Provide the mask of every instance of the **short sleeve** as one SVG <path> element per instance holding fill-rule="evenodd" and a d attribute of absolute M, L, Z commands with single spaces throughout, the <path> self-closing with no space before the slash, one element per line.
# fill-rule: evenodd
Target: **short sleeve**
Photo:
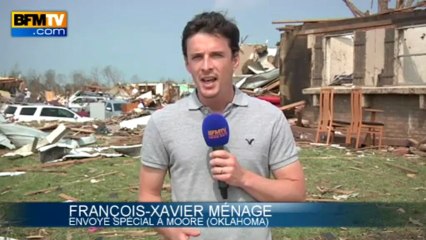
<path fill-rule="evenodd" d="M 154 168 L 167 170 L 169 163 L 169 156 L 161 137 L 160 131 L 158 129 L 155 122 L 155 118 L 152 116 L 144 130 L 144 133 L 142 145 L 141 161 L 142 165 Z"/>
<path fill-rule="evenodd" d="M 269 154 L 269 163 L 271 170 L 276 170 L 292 163 L 298 160 L 298 153 L 292 132 L 289 124 L 285 116 L 280 111 L 280 115 L 276 119 L 273 130 Z"/>

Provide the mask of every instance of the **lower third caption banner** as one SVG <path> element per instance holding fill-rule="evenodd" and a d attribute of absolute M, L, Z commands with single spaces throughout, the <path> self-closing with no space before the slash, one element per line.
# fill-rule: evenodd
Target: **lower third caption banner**
<path fill-rule="evenodd" d="M 35 203 L 0 203 L 0 212 L 4 213 L 0 220 L 0 226 L 35 227 L 90 227 L 94 226 L 103 227 L 370 227 L 401 226 L 406 225 L 406 219 L 398 216 L 400 208 L 411 209 L 425 209 L 425 204 L 418 204 L 396 203 L 285 203 L 178 203 L 99 203 L 92 202 L 66 203 Z"/>

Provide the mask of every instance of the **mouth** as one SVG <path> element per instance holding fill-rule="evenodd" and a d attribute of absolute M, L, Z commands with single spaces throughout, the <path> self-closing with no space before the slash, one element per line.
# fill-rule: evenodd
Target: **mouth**
<path fill-rule="evenodd" d="M 200 78 L 201 82 L 206 83 L 211 83 L 216 81 L 217 79 L 217 77 L 213 76 L 204 76 Z"/>

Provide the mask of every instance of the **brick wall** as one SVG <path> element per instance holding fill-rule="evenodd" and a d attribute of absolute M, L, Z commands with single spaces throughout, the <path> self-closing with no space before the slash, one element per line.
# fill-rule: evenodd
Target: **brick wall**
<path fill-rule="evenodd" d="M 400 139 L 402 140 L 412 138 L 418 140 L 426 139 L 426 109 L 419 109 L 419 99 L 418 95 L 405 95 L 391 94 L 387 95 L 382 94 L 378 95 L 366 95 L 370 104 L 369 108 L 381 109 L 385 111 L 382 113 L 378 113 L 376 119 L 381 122 L 385 122 L 385 145 L 388 138 L 388 143 L 391 143 L 390 139 Z M 349 95 L 339 94 L 335 95 L 334 108 L 334 118 L 341 120 L 349 120 L 351 115 L 350 112 L 350 99 Z M 314 123 L 313 126 L 317 124 L 319 107 L 308 106 L 305 110 L 303 117 Z M 365 113 L 363 117 L 368 120 L 370 116 L 369 113 Z"/>

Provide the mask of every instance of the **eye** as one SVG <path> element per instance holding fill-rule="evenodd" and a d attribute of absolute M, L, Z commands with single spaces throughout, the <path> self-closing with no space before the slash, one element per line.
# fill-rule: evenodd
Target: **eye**
<path fill-rule="evenodd" d="M 195 61 L 199 61 L 202 60 L 202 56 L 200 55 L 193 55 L 191 58 L 191 60 Z"/>
<path fill-rule="evenodd" d="M 212 58 L 222 58 L 224 56 L 223 53 L 217 52 L 216 52 L 212 54 Z"/>

